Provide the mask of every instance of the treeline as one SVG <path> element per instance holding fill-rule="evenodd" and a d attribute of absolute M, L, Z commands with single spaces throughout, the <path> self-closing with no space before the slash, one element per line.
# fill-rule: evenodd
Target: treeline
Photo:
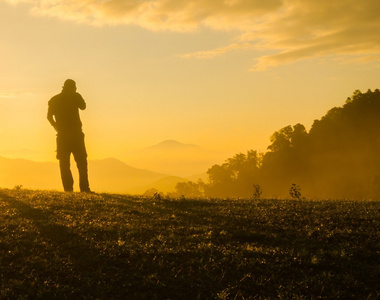
<path fill-rule="evenodd" d="M 380 92 L 377 88 L 373 93 L 370 89 L 365 94 L 357 90 L 346 102 L 342 107 L 335 107 L 330 110 L 319 120 L 315 120 L 308 133 L 302 124 L 287 126 L 274 133 L 270 138 L 271 143 L 265 153 L 250 150 L 246 154 L 240 153 L 228 159 L 222 165 L 214 165 L 208 170 L 209 182 L 190 182 L 177 184 L 175 193 L 189 197 L 252 197 L 259 187 L 263 192 L 262 197 L 289 197 L 289 188 L 294 184 L 300 187 L 301 194 L 308 198 L 338 198 L 359 199 L 380 198 Z"/>

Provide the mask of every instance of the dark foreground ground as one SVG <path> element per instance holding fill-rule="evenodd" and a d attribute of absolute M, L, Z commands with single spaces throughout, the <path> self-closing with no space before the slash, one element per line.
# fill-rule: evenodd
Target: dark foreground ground
<path fill-rule="evenodd" d="M 146 199 L 121 195 L 107 195 L 67 194 L 54 192 L 0 189 L 0 299 L 233 299 L 380 299 L 380 202 L 265 200 L 186 200 Z"/>

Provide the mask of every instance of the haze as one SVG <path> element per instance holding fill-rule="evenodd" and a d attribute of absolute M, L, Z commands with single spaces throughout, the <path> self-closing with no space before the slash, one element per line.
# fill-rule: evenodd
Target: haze
<path fill-rule="evenodd" d="M 313 121 L 324 115 L 331 107 L 338 106 L 357 89 L 364 90 L 378 88 L 380 75 L 380 2 L 376 0 L 357 1 L 297 0 L 231 0 L 225 1 L 139 0 L 60 0 L 56 1 L 0 0 L 0 155 L 42 161 L 55 161 L 55 134 L 46 119 L 47 101 L 60 91 L 65 78 L 76 79 L 79 91 L 88 104 L 88 109 L 81 115 L 90 160 L 114 157 L 128 163 L 138 151 L 167 140 L 176 140 L 186 144 L 194 144 L 210 151 L 218 151 L 219 159 L 252 149 L 265 151 L 270 142 L 269 138 L 276 130 L 290 124 L 302 123 L 309 129 Z M 148 167 L 142 163 L 138 167 Z"/>

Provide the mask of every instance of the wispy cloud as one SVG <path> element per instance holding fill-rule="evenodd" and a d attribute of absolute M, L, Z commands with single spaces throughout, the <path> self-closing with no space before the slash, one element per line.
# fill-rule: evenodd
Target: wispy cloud
<path fill-rule="evenodd" d="M 56 17 L 62 19 L 99 26 L 108 25 L 135 25 L 156 31 L 168 30 L 182 32 L 190 32 L 206 27 L 216 30 L 235 30 L 238 34 L 233 44 L 216 49 L 208 49 L 184 55 L 181 57 L 210 58 L 240 49 L 256 48 L 273 54 L 258 57 L 252 70 L 262 70 L 284 64 L 289 64 L 299 60 L 327 56 L 340 56 L 351 61 L 353 56 L 358 61 L 378 61 L 380 53 L 380 19 L 378 15 L 380 8 L 380 0 L 342 0 L 336 1 L 324 0 L 209 0 L 78 0 L 1 0 L 13 4 L 28 2 L 34 14 Z"/>
<path fill-rule="evenodd" d="M 250 43 L 244 42 L 246 43 L 237 43 L 231 44 L 227 46 L 211 50 L 201 51 L 196 52 L 182 55 L 179 57 L 186 58 L 196 58 L 200 59 L 205 58 L 205 59 L 214 57 L 219 56 L 232 51 L 243 50 L 253 48 L 254 46 Z"/>
<path fill-rule="evenodd" d="M 18 98 L 23 97 L 28 97 L 34 95 L 32 94 L 34 93 L 25 91 L 7 90 L 1 90 L 0 88 L 0 100 L 6 100 Z"/>
<path fill-rule="evenodd" d="M 191 1 L 185 0 L 1 0 L 12 4 L 25 3 L 29 3 L 34 14 L 56 17 L 62 19 L 97 25 L 135 24 L 152 30 L 193 31 L 203 25 L 217 29 L 243 28 L 251 23 L 251 20 L 282 6 L 282 0 L 195 0 Z"/>
<path fill-rule="evenodd" d="M 4 91 L 0 90 L 0 99 L 10 99 L 15 98 L 19 95 L 17 93 L 9 91 Z"/>

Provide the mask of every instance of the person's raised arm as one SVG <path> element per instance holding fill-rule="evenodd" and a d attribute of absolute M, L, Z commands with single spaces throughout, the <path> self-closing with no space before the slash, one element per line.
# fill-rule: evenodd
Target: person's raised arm
<path fill-rule="evenodd" d="M 85 110 L 86 108 L 86 103 L 83 98 L 80 94 L 76 94 L 78 95 L 78 108 L 82 110 Z"/>

